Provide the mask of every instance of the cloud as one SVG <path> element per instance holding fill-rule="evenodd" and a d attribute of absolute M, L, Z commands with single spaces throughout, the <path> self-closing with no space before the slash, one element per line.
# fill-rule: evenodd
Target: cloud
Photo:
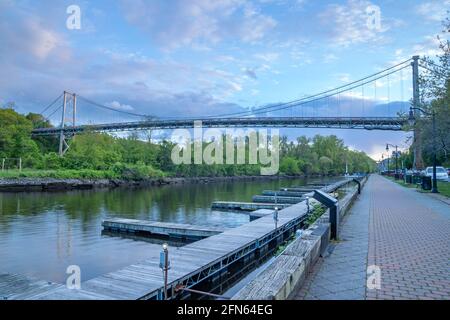
<path fill-rule="evenodd" d="M 277 60 L 279 56 L 279 54 L 274 52 L 269 52 L 267 53 L 258 53 L 253 55 L 254 58 L 265 61 L 266 62 L 273 62 Z"/>
<path fill-rule="evenodd" d="M 244 71 L 245 75 L 246 75 L 251 78 L 255 80 L 257 79 L 257 77 L 255 69 L 245 68 L 244 67 Z"/>
<path fill-rule="evenodd" d="M 252 42 L 262 39 L 268 31 L 274 28 L 277 23 L 272 17 L 261 13 L 255 5 L 243 0 L 191 0 L 187 2 L 183 0 L 164 1 L 122 0 L 122 7 L 126 20 L 148 35 L 150 40 L 155 42 L 162 48 L 171 50 L 184 46 L 197 46 L 203 44 L 216 44 L 226 39 L 238 39 L 244 42 Z"/>
<path fill-rule="evenodd" d="M 425 19 L 431 21 L 440 22 L 444 20 L 447 16 L 447 11 L 450 10 L 450 0 L 439 0 L 435 1 L 429 1 L 416 6 L 415 11 Z"/>
<path fill-rule="evenodd" d="M 127 104 L 122 104 L 117 101 L 114 101 L 110 102 L 105 104 L 105 105 L 118 110 L 129 111 L 131 111 L 135 109 L 131 106 Z"/>
<path fill-rule="evenodd" d="M 433 57 L 439 54 L 442 54 L 442 51 L 439 46 L 440 46 L 440 40 L 436 37 L 438 36 L 425 36 L 422 41 L 421 41 L 413 46 L 412 51 L 415 55 L 425 56 L 429 56 Z"/>
<path fill-rule="evenodd" d="M 335 55 L 331 53 L 328 53 L 323 55 L 323 62 L 326 63 L 330 63 L 334 61 L 338 60 L 338 57 Z"/>
<path fill-rule="evenodd" d="M 386 19 L 382 18 L 380 23 L 381 29 L 371 28 L 368 27 L 369 16 L 366 10 L 374 5 L 370 2 L 365 0 L 348 0 L 346 4 L 329 4 L 325 11 L 319 14 L 319 18 L 325 30 L 328 30 L 328 35 L 334 44 L 340 46 L 348 46 L 354 44 L 381 42 L 386 40 L 383 33 L 390 29 Z M 381 15 L 383 18 L 383 13 L 381 10 Z"/>

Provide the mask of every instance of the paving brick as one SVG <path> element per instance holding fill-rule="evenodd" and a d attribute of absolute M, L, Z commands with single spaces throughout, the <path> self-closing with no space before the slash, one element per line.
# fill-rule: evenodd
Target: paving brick
<path fill-rule="evenodd" d="M 380 176 L 372 175 L 369 179 L 361 194 L 341 224 L 341 241 L 337 243 L 335 249 L 327 258 L 323 258 L 308 277 L 303 287 L 297 294 L 296 299 L 401 299 L 450 299 L 450 244 L 450 205 L 410 189 L 404 188 Z M 381 290 L 366 288 L 366 266 L 375 264 L 381 268 Z"/>

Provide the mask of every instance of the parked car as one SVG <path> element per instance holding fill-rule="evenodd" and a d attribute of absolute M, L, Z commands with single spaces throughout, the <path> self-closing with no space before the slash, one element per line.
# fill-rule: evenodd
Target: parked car
<path fill-rule="evenodd" d="M 446 169 L 442 167 L 436 167 L 436 178 L 437 180 L 448 181 L 449 176 Z M 433 167 L 427 167 L 425 170 L 425 176 L 432 177 L 433 177 Z"/>
<path fill-rule="evenodd" d="M 447 168 L 447 173 L 450 177 L 450 168 Z"/>

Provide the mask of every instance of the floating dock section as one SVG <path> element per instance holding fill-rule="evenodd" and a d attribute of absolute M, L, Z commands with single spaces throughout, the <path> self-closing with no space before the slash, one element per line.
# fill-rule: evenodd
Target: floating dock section
<path fill-rule="evenodd" d="M 257 195 L 253 196 L 252 200 L 257 203 L 266 203 L 285 204 L 295 204 L 300 202 L 304 200 L 303 198 L 297 197 L 274 196 L 273 196 Z"/>
<path fill-rule="evenodd" d="M 295 197 L 301 197 L 305 194 L 301 192 L 285 191 L 266 190 L 262 190 L 262 195 L 267 196 L 276 196 Z"/>
<path fill-rule="evenodd" d="M 220 201 L 216 201 L 212 203 L 212 209 L 218 210 L 235 211 L 253 211 L 261 209 L 268 209 L 273 210 L 276 208 L 283 209 L 289 206 L 291 204 L 273 203 L 267 203 L 245 202 L 238 202 Z"/>
<path fill-rule="evenodd" d="M 255 211 L 254 211 L 249 214 L 250 217 L 250 221 L 252 221 L 268 215 L 273 215 L 274 211 L 275 210 L 264 209 L 260 209 Z"/>
<path fill-rule="evenodd" d="M 184 224 L 161 222 L 141 220 L 127 219 L 116 218 L 105 220 L 102 223 L 104 230 L 112 232 L 135 233 L 144 233 L 154 235 L 172 237 L 170 238 L 191 239 L 201 239 L 218 234 L 226 230 L 225 228 Z"/>

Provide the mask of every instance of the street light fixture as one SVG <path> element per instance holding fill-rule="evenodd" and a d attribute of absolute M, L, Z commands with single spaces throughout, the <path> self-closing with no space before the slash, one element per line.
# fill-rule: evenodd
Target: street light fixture
<path fill-rule="evenodd" d="M 436 139 L 436 130 L 435 111 L 428 112 L 418 107 L 410 107 L 408 122 L 409 122 L 410 126 L 414 126 L 416 121 L 413 110 L 417 110 L 428 116 L 432 117 L 433 142 L 433 180 L 431 193 L 438 193 L 436 171 L 437 162 Z"/>
<path fill-rule="evenodd" d="M 399 146 L 388 143 L 386 145 L 386 151 L 389 152 L 389 146 L 395 147 L 395 174 L 394 176 L 397 181 L 399 179 L 398 170 L 398 147 Z"/>

